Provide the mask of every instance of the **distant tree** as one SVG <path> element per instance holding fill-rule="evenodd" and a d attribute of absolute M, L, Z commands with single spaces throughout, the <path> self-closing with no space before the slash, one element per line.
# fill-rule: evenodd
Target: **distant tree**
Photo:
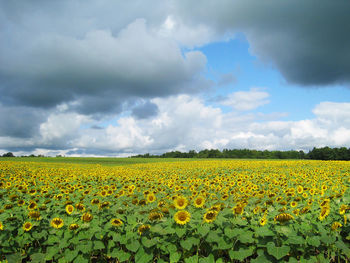
<path fill-rule="evenodd" d="M 3 154 L 2 157 L 15 157 L 13 153 L 11 152 L 10 152 Z"/>

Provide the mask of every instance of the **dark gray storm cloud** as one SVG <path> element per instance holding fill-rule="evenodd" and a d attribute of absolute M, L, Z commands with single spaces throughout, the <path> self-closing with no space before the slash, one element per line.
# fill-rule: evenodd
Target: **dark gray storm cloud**
<path fill-rule="evenodd" d="M 303 85 L 324 85 L 350 82 L 350 1 L 344 0 L 335 1 L 327 0 L 287 0 L 283 1 L 275 0 L 258 1 L 254 0 L 234 1 L 227 0 L 209 1 L 199 2 L 183 1 L 178 6 L 178 11 L 188 23 L 203 23 L 222 33 L 227 32 L 244 32 L 251 46 L 251 51 L 267 63 L 274 65 L 283 75 L 288 82 Z"/>
<path fill-rule="evenodd" d="M 145 119 L 157 115 L 159 110 L 157 105 L 149 101 L 147 101 L 133 108 L 132 113 L 132 115 L 139 119 Z"/>
<path fill-rule="evenodd" d="M 43 108 L 51 108 L 64 103 L 75 106 L 71 109 L 84 114 L 118 112 L 123 102 L 135 98 L 145 98 L 160 97 L 182 93 L 198 92 L 199 83 L 203 84 L 202 71 L 206 64 L 206 58 L 201 52 L 195 51 L 183 52 L 174 40 L 163 37 L 152 29 L 152 24 L 160 25 L 165 18 L 159 11 L 161 7 L 166 11 L 168 4 L 156 1 L 157 5 L 153 8 L 141 3 L 145 7 L 138 12 L 133 4 L 126 4 L 120 1 L 107 1 L 108 5 L 91 1 L 72 2 L 68 1 L 37 2 L 33 1 L 15 2 L 1 1 L 0 12 L 1 32 L 3 39 L 0 46 L 0 81 L 1 103 L 9 105 L 22 105 Z"/>
<path fill-rule="evenodd" d="M 38 133 L 39 124 L 45 120 L 45 116 L 44 112 L 36 109 L 25 107 L 7 107 L 0 105 L 0 114 L 1 118 L 0 125 L 0 137 L 5 137 L 30 138 Z"/>

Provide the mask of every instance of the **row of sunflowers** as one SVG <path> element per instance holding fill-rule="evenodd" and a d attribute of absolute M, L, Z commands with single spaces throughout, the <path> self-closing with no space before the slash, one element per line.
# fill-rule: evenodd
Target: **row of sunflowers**
<path fill-rule="evenodd" d="M 337 161 L 294 161 L 203 160 L 199 161 L 139 164 L 115 167 L 106 167 L 99 165 L 56 164 L 5 161 L 0 163 L 0 260 L 11 262 L 31 261 L 36 262 L 246 262 L 316 262 L 345 261 L 350 259 L 350 193 L 350 163 Z"/>

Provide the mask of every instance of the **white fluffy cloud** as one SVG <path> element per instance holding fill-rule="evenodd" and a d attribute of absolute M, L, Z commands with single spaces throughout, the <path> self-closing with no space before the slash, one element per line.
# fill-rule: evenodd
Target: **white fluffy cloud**
<path fill-rule="evenodd" d="M 192 97 L 184 95 L 165 98 L 158 98 L 151 100 L 159 109 L 158 115 L 143 119 L 127 116 L 119 118 L 116 122 L 112 122 L 103 128 L 91 128 L 95 122 L 80 115 L 68 116 L 67 114 L 57 113 L 51 116 L 40 128 L 41 138 L 35 139 L 43 141 L 42 146 L 46 146 L 50 142 L 59 143 L 66 148 L 64 154 L 83 155 L 123 155 L 148 152 L 155 153 L 161 153 L 173 150 L 187 151 L 191 149 L 199 150 L 207 148 L 243 148 L 276 150 L 281 149 L 309 150 L 313 147 L 332 146 L 343 146 L 350 147 L 350 123 L 345 121 L 340 125 L 341 118 L 350 119 L 349 103 L 322 102 L 314 107 L 315 118 L 296 121 L 284 121 L 280 120 L 281 115 L 265 116 L 261 113 L 255 114 L 251 113 L 247 114 L 236 112 L 225 113 L 219 108 L 205 105 L 204 101 L 198 97 Z M 330 114 L 334 117 L 324 121 L 326 115 Z"/>
<path fill-rule="evenodd" d="M 269 98 L 269 93 L 262 90 L 264 89 L 260 88 L 252 88 L 248 91 L 240 91 L 229 94 L 225 99 L 220 102 L 224 105 L 229 106 L 236 110 L 243 111 L 252 110 L 269 103 L 268 96 Z"/>

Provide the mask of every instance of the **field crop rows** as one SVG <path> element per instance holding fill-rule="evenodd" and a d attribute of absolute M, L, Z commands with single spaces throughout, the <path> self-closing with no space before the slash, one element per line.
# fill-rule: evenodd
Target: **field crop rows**
<path fill-rule="evenodd" d="M 240 262 L 348 262 L 350 257 L 350 162 L 284 161 L 211 160 L 164 163 L 150 163 L 113 167 L 104 167 L 100 165 L 89 165 L 0 161 L 0 261 L 17 262 L 25 261 L 40 262 Z"/>

